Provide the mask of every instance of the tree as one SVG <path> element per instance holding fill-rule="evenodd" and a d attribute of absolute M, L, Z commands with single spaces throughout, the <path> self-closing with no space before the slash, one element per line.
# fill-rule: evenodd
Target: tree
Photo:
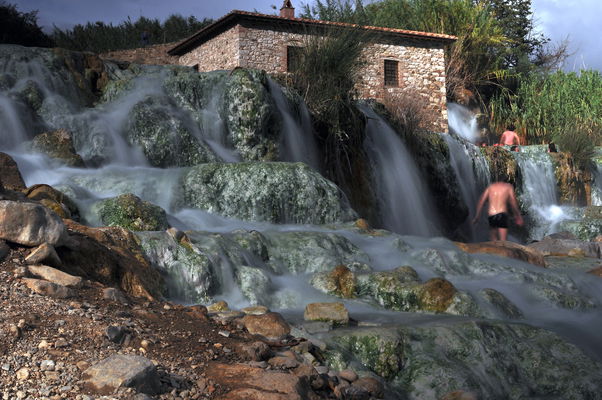
<path fill-rule="evenodd" d="M 89 22 L 84 25 L 79 24 L 70 29 L 63 30 L 55 26 L 52 36 L 59 47 L 80 51 L 90 51 L 100 53 L 110 51 L 135 48 L 150 44 L 170 43 L 188 37 L 213 21 L 209 19 L 199 21 L 193 16 L 186 18 L 180 15 L 171 15 L 162 23 L 157 19 L 150 19 L 143 16 L 133 22 L 129 17 L 118 25 L 106 24 L 100 21 L 93 23 Z M 144 32 L 145 40 L 141 40 Z"/>
<path fill-rule="evenodd" d="M 502 29 L 504 34 L 508 39 L 508 44 L 503 54 L 505 67 L 520 72 L 528 71 L 532 67 L 530 60 L 543 50 L 543 47 L 549 40 L 542 35 L 534 34 L 531 5 L 531 0 L 489 0 L 491 4 L 492 10 Z"/>
<path fill-rule="evenodd" d="M 4 43 L 17 44 L 27 46 L 52 47 L 54 42 L 44 33 L 37 23 L 37 11 L 33 11 L 26 13 L 19 12 L 15 5 L 9 4 L 0 0 L 0 43 Z"/>

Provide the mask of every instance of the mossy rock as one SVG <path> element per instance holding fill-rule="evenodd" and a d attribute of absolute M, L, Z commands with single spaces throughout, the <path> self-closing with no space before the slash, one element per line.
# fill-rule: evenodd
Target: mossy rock
<path fill-rule="evenodd" d="M 108 226 L 120 226 L 132 231 L 161 231 L 169 228 L 165 211 L 160 207 L 147 202 L 132 194 L 124 194 L 113 198 L 101 201 L 94 206 L 99 216 L 102 223 Z"/>
<path fill-rule="evenodd" d="M 237 150 L 243 160 L 248 161 L 275 161 L 279 159 L 280 128 L 281 124 L 280 118 L 267 86 L 267 74 L 263 71 L 237 68 L 230 75 L 225 87 L 223 110 L 221 114 L 226 124 L 230 141 Z"/>
<path fill-rule="evenodd" d="M 43 133 L 35 137 L 32 142 L 31 145 L 32 150 L 48 155 L 50 157 L 60 160 L 69 166 L 78 167 L 84 167 L 84 162 L 81 156 L 76 153 L 73 143 L 72 137 L 70 133 L 63 129 L 61 129 L 56 131 Z"/>
<path fill-rule="evenodd" d="M 493 181 L 503 181 L 511 184 L 516 188 L 522 188 L 522 178 L 518 164 L 511 152 L 500 146 L 489 146 L 487 147 L 479 147 L 482 153 L 488 162 L 492 182 Z"/>
<path fill-rule="evenodd" d="M 177 166 L 190 166 L 202 163 L 218 161 L 218 159 L 203 141 L 193 135 L 193 131 L 196 127 L 194 121 L 174 112 L 174 106 L 168 99 L 161 97 L 148 97 L 135 105 L 130 114 L 126 130 L 129 143 L 141 147 L 146 158 L 152 166 L 163 168 Z"/>
<path fill-rule="evenodd" d="M 274 223 L 321 224 L 349 221 L 356 219 L 356 213 L 351 209 L 343 192 L 334 184 L 303 163 L 247 162 L 245 163 L 209 163 L 196 166 L 184 172 L 180 185 L 182 192 L 177 205 L 181 207 L 194 207 L 227 217 L 253 221 L 262 221 Z"/>

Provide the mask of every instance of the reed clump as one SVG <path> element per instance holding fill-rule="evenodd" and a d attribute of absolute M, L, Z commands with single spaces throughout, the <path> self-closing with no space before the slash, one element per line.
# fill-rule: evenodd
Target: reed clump
<path fill-rule="evenodd" d="M 491 105 L 491 126 L 500 132 L 509 123 L 514 123 L 520 135 L 526 138 L 528 144 L 536 144 L 553 142 L 560 146 L 561 151 L 571 153 L 576 165 L 585 169 L 594 152 L 594 146 L 602 145 L 602 75 L 597 71 L 589 70 L 578 73 L 568 73 L 560 71 L 547 75 L 531 75 L 522 81 L 515 93 L 505 92 L 493 98 Z"/>

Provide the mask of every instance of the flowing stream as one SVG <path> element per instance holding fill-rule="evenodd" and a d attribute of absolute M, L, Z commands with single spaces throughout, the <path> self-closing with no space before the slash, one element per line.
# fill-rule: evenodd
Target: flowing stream
<path fill-rule="evenodd" d="M 245 135 L 234 136 L 228 115 L 222 113 L 223 87 L 215 85 L 203 108 L 182 107 L 166 97 L 166 81 L 173 78 L 158 68 L 151 68 L 123 84 L 131 86 L 120 95 L 105 94 L 103 101 L 93 107 L 84 104 L 72 78 L 66 75 L 59 78 L 34 57 L 26 63 L 8 62 L 0 63 L 0 74 L 13 80 L 13 84 L 0 90 L 0 149 L 16 160 L 27 186 L 44 182 L 62 191 L 76 202 L 85 220 L 92 225 L 102 224 L 95 208 L 100 200 L 130 192 L 166 210 L 171 225 L 188 233 L 194 254 L 187 253 L 164 232 L 140 232 L 139 236 L 145 245 L 154 239 L 155 247 L 145 248 L 152 262 L 171 273 L 170 294 L 184 302 L 226 300 L 234 309 L 257 303 L 298 317 L 308 301 L 344 301 L 352 316 L 376 323 L 423 324 L 425 317 L 451 327 L 467 319 L 526 323 L 558 332 L 593 356 L 602 359 L 602 344 L 594 332 L 602 331 L 602 281 L 565 266 L 545 269 L 511 259 L 463 253 L 450 240 L 438 237 L 440 229 L 424 179 L 398 134 L 371 107 L 360 106 L 367 118 L 365 149 L 369 156 L 376 195 L 386 230 L 365 233 L 348 221 L 326 224 L 281 224 L 230 218 L 206 210 L 182 205 L 182 177 L 190 169 L 185 166 L 153 167 L 148 155 L 126 135 L 135 126 L 130 119 L 145 103 L 174 129 L 161 135 L 188 134 L 209 163 L 232 163 L 242 161 L 241 151 L 232 143 Z M 340 299 L 320 290 L 320 279 L 336 265 L 344 265 L 367 282 L 404 265 L 413 267 L 421 283 L 436 277 L 448 279 L 459 292 L 454 316 L 437 316 L 395 311 L 379 304 L 377 295 L 371 298 Z M 533 238 L 552 232 L 559 217 L 554 172 L 548 153 L 534 148 L 515 154 L 523 177 L 521 200 L 536 218 Z M 294 107 L 277 83 L 269 81 L 266 87 L 281 123 L 278 141 L 282 161 L 303 162 L 319 171 L 319 155 L 312 137 L 310 116 L 305 106 Z M 464 119 L 452 129 L 465 138 L 445 136 L 462 198 L 473 214 L 478 197 L 490 179 L 487 165 L 478 148 L 470 143 L 476 136 L 459 132 L 470 128 L 471 119 Z M 29 150 L 28 143 L 38 132 L 60 128 L 71 130 L 76 150 L 92 168 L 74 168 Z M 518 317 L 491 300 L 491 292 L 520 311 Z M 36 86 L 39 99 L 23 97 L 23 88 Z M 482 240 L 484 233 L 465 227 L 473 240 Z M 32 100 L 38 101 L 36 119 L 30 116 Z M 450 128 L 456 118 L 455 106 L 450 104 Z M 204 284 L 217 281 L 211 290 Z M 253 189 L 241 184 L 240 191 Z"/>
<path fill-rule="evenodd" d="M 521 146 L 521 152 L 513 152 L 521 171 L 523 182 L 522 190 L 519 197 L 523 207 L 527 209 L 532 220 L 532 225 L 529 231 L 530 238 L 539 240 L 547 235 L 555 232 L 557 224 L 566 218 L 565 210 L 558 205 L 556 178 L 552 161 L 545 145 L 539 146 Z"/>

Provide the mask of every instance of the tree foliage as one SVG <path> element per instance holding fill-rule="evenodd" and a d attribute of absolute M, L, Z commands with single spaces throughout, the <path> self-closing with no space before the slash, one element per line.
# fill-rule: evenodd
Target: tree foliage
<path fill-rule="evenodd" d="M 37 23 L 37 11 L 32 11 L 27 13 L 19 12 L 15 5 L 0 1 L 0 43 L 4 43 L 17 44 L 26 46 L 49 47 L 53 45 L 52 40 L 42 30 Z"/>
<path fill-rule="evenodd" d="M 100 53 L 110 51 L 135 48 L 151 44 L 171 43 L 191 35 L 213 21 L 208 19 L 198 20 L 193 16 L 187 18 L 175 14 L 170 16 L 162 23 L 157 19 L 142 17 L 133 22 L 129 17 L 123 22 L 118 25 L 108 24 L 99 21 L 94 23 L 89 22 L 85 25 L 79 24 L 70 29 L 61 29 L 55 26 L 52 36 L 57 46 L 78 51 L 90 51 Z"/>

